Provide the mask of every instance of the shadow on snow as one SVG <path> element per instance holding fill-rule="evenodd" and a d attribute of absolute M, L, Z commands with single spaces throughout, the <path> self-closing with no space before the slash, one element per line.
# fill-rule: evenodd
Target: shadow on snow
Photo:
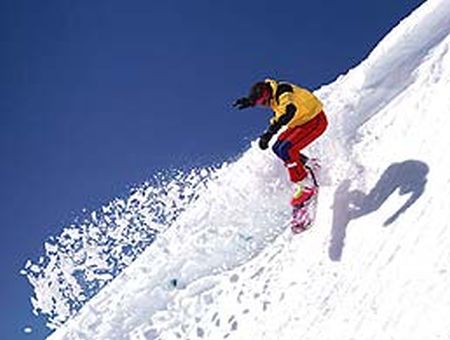
<path fill-rule="evenodd" d="M 345 239 L 347 226 L 350 221 L 371 213 L 379 209 L 388 198 L 399 188 L 400 195 L 410 194 L 409 199 L 391 216 L 384 222 L 384 226 L 390 225 L 403 213 L 415 203 L 424 192 L 429 170 L 428 166 L 423 162 L 415 160 L 410 160 L 399 163 L 393 163 L 387 168 L 374 187 L 368 194 L 358 190 L 349 191 L 351 184 L 351 179 L 344 180 L 335 192 L 333 209 L 334 213 L 333 216 L 332 235 L 329 250 L 329 258 L 334 261 L 339 261 L 342 255 Z"/>

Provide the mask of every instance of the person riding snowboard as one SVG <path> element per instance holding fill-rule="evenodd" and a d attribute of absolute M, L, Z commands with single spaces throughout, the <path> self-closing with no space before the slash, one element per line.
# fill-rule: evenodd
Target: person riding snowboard
<path fill-rule="evenodd" d="M 299 152 L 325 132 L 328 124 L 326 116 L 323 110 L 323 104 L 314 94 L 307 90 L 291 83 L 278 81 L 271 79 L 267 79 L 256 83 L 252 86 L 248 97 L 243 97 L 235 101 L 233 106 L 242 109 L 257 106 L 269 107 L 274 111 L 274 115 L 267 130 L 259 137 L 259 145 L 262 150 L 267 149 L 272 138 L 284 126 L 288 127 L 278 137 L 272 148 L 275 153 L 285 164 L 291 181 L 298 185 L 291 201 L 292 206 L 301 205 L 317 193 L 317 183 L 309 177 L 304 164 L 308 158 Z"/>

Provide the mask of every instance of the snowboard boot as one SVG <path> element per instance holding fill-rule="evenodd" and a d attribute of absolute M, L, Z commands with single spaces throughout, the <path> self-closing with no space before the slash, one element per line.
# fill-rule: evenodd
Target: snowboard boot
<path fill-rule="evenodd" d="M 291 205 L 295 207 L 301 206 L 303 205 L 314 196 L 318 192 L 318 188 L 314 180 L 312 180 L 309 176 L 302 180 L 301 182 L 297 183 L 297 187 L 291 200 Z"/>

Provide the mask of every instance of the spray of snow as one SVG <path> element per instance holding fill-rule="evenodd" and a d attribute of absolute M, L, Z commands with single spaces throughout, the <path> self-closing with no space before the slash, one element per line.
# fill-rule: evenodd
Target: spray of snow
<path fill-rule="evenodd" d="M 30 327 L 28 326 L 23 328 L 23 332 L 26 334 L 31 334 L 33 331 L 34 330 Z"/>
<path fill-rule="evenodd" d="M 91 213 L 89 217 L 79 223 L 66 226 L 58 237 L 53 237 L 44 244 L 45 253 L 36 263 L 28 259 L 22 272 L 34 288 L 34 296 L 32 300 L 35 314 L 40 313 L 47 316 L 49 328 L 56 328 L 72 316 L 94 295 L 125 268 L 154 241 L 157 234 L 165 231 L 171 224 L 190 204 L 196 200 L 214 174 L 214 168 L 194 169 L 187 173 L 181 171 L 161 173 L 156 175 L 153 181 L 133 189 L 128 198 L 115 200 L 100 209 Z"/>

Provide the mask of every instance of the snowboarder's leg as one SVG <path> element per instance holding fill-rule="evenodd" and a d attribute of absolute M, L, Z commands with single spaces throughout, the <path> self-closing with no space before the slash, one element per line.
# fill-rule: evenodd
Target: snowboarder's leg
<path fill-rule="evenodd" d="M 324 132 L 327 126 L 327 120 L 323 111 L 307 123 L 297 127 L 289 128 L 280 135 L 272 150 L 283 160 L 288 171 L 290 179 L 293 183 L 297 183 L 297 187 L 291 202 L 292 206 L 298 206 L 307 201 L 316 194 L 318 184 L 314 176 L 313 171 L 310 171 L 312 176 L 308 177 L 308 173 L 304 166 L 308 158 L 301 154 L 301 150 L 310 144 Z"/>
<path fill-rule="evenodd" d="M 291 200 L 291 204 L 294 208 L 294 220 L 297 222 L 304 219 L 298 217 L 304 215 L 304 210 L 303 205 L 316 195 L 318 190 L 318 183 L 314 173 L 314 169 L 306 169 L 305 165 L 309 159 L 304 155 L 300 151 L 310 144 L 324 132 L 327 126 L 326 115 L 322 112 L 308 123 L 297 127 L 289 128 L 279 136 L 278 141 L 273 145 L 273 150 L 284 162 L 289 174 L 290 180 L 298 185 Z M 302 221 L 300 225 L 309 225 L 311 222 Z"/>
<path fill-rule="evenodd" d="M 327 126 L 327 120 L 325 114 L 322 112 L 306 124 L 288 129 L 279 136 L 277 142 L 273 145 L 273 150 L 277 156 L 283 160 L 288 171 L 290 180 L 295 183 L 301 182 L 307 175 L 304 165 L 305 161 L 305 156 L 301 155 L 300 151 L 321 135 L 325 130 Z"/>
<path fill-rule="evenodd" d="M 295 136 L 297 130 L 302 129 L 299 127 L 295 127 L 293 128 L 289 128 L 279 136 L 277 141 L 273 146 L 273 151 L 278 157 L 282 159 L 288 171 L 290 179 L 293 183 L 298 182 L 306 176 L 306 173 L 303 167 L 303 164 L 298 165 L 299 162 L 301 164 L 300 155 L 294 155 L 291 150 L 293 149 L 294 145 L 293 136 Z"/>
<path fill-rule="evenodd" d="M 327 121 L 324 113 L 320 113 L 318 116 L 306 124 L 298 127 L 288 129 L 280 135 L 279 139 L 274 146 L 274 151 L 279 157 L 283 159 L 288 170 L 292 182 L 298 183 L 298 187 L 291 201 L 293 209 L 292 214 L 291 229 L 293 233 L 300 233 L 310 228 L 314 222 L 317 202 L 318 184 L 315 174 L 315 170 L 320 167 L 316 161 L 310 159 L 300 152 L 323 133 L 327 126 Z"/>
<path fill-rule="evenodd" d="M 292 181 L 295 182 L 299 182 L 306 178 L 307 172 L 304 166 L 305 162 L 304 156 L 300 153 L 304 148 L 310 144 L 321 135 L 322 135 L 327 126 L 327 120 L 325 114 L 322 112 L 307 123 L 292 129 L 291 134 L 287 137 L 291 144 L 291 146 L 288 151 L 290 162 L 286 164 Z"/>

